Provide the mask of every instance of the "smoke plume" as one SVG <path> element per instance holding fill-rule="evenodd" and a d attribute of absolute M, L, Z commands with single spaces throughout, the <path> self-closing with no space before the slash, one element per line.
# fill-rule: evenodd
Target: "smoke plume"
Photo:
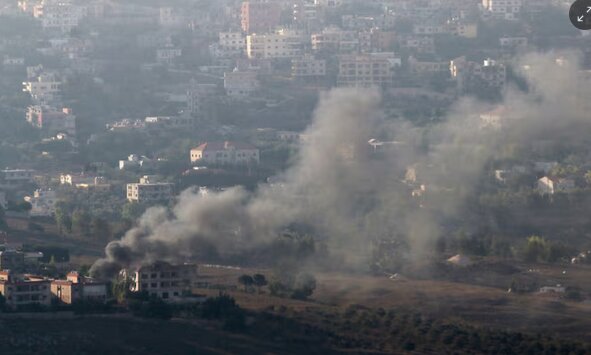
<path fill-rule="evenodd" d="M 303 136 L 297 161 L 271 184 L 265 184 L 252 194 L 240 188 L 232 188 L 219 193 L 201 196 L 190 190 L 183 192 L 172 211 L 162 208 L 150 208 L 134 227 L 121 240 L 108 243 L 104 256 L 93 265 L 92 274 L 109 276 L 125 267 L 160 260 L 174 262 L 227 250 L 244 249 L 271 240 L 286 227 L 295 224 L 313 226 L 316 235 L 325 237 L 331 248 L 342 251 L 353 261 L 365 258 L 371 243 L 377 240 L 400 240 L 407 244 L 412 256 L 419 257 L 427 254 L 431 244 L 445 232 L 445 224 L 462 217 L 466 200 L 472 196 L 491 159 L 501 159 L 508 155 L 507 148 L 528 149 L 537 142 L 548 141 L 550 145 L 585 139 L 580 127 L 589 124 L 578 98 L 591 87 L 589 80 L 580 76 L 578 57 L 571 53 L 534 53 L 523 57 L 512 66 L 528 81 L 529 88 L 526 92 L 509 88 L 501 105 L 493 106 L 466 99 L 460 100 L 442 123 L 419 128 L 403 120 L 391 120 L 383 113 L 380 93 L 376 90 L 336 89 L 322 95 L 312 123 Z M 490 127 L 484 124 L 480 114 L 502 106 L 499 121 Z M 367 142 L 376 136 L 389 143 L 372 148 Z M 413 166 L 412 179 L 408 175 L 408 166 Z"/>

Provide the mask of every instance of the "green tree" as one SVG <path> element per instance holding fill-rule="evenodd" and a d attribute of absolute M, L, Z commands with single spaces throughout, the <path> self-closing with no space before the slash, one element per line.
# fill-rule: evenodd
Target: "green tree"
<path fill-rule="evenodd" d="M 268 283 L 268 282 L 265 276 L 261 274 L 256 274 L 254 275 L 253 276 L 253 280 L 254 284 L 257 288 L 259 293 L 261 292 L 261 288 L 267 285 Z"/>
<path fill-rule="evenodd" d="M 0 230 L 4 230 L 8 229 L 8 225 L 6 221 L 6 217 L 4 208 L 0 207 Z"/>
<path fill-rule="evenodd" d="M 94 217 L 90 223 L 90 233 L 94 239 L 110 240 L 112 235 L 110 224 L 105 220 L 100 218 Z"/>
<path fill-rule="evenodd" d="M 72 229 L 72 220 L 69 214 L 63 209 L 59 207 L 56 209 L 54 218 L 59 232 L 61 234 L 71 233 Z"/>
<path fill-rule="evenodd" d="M 85 210 L 81 209 L 76 209 L 73 213 L 71 218 L 72 222 L 72 229 L 76 232 L 85 235 L 89 235 L 91 227 L 91 217 L 89 213 Z"/>
<path fill-rule="evenodd" d="M 121 214 L 121 218 L 124 219 L 128 220 L 133 221 L 137 220 L 143 213 L 145 209 L 142 205 L 136 202 L 128 202 L 123 206 Z"/>
<path fill-rule="evenodd" d="M 530 236 L 527 240 L 527 242 L 524 253 L 524 260 L 528 262 L 536 262 L 544 260 L 547 260 L 548 256 L 548 245 L 547 241 L 543 238 L 538 236 Z"/>

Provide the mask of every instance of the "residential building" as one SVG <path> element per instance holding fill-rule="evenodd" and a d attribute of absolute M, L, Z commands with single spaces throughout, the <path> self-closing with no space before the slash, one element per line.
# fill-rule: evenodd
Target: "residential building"
<path fill-rule="evenodd" d="M 29 213 L 30 216 L 47 217 L 53 216 L 55 212 L 58 199 L 55 191 L 51 189 L 39 189 L 34 192 L 33 196 L 26 196 L 25 201 L 29 202 L 32 207 Z"/>
<path fill-rule="evenodd" d="M 357 52 L 359 49 L 359 43 L 358 32 L 354 31 L 347 31 L 334 27 L 328 27 L 320 32 L 311 34 L 311 46 L 313 51 L 319 52 L 329 52 L 348 53 Z"/>
<path fill-rule="evenodd" d="M 248 58 L 255 59 L 281 59 L 292 58 L 300 55 L 302 48 L 302 41 L 301 37 L 297 32 L 285 30 L 281 30 L 277 32 L 269 34 L 251 34 L 246 37 L 246 51 Z"/>
<path fill-rule="evenodd" d="M 281 14 L 281 8 L 278 2 L 267 0 L 252 0 L 248 1 L 243 1 L 241 8 L 241 26 L 243 31 L 247 33 L 258 33 L 267 32 L 273 29 L 280 24 Z"/>
<path fill-rule="evenodd" d="M 101 176 L 87 175 L 82 173 L 80 174 L 60 174 L 60 184 L 72 186 L 78 188 L 82 188 L 101 187 L 105 188 L 109 186 L 105 177 Z"/>
<path fill-rule="evenodd" d="M 449 63 L 444 61 L 430 60 L 425 60 L 410 56 L 408 60 L 408 63 L 411 71 L 416 74 L 431 74 L 444 72 L 448 70 Z"/>
<path fill-rule="evenodd" d="M 339 58 L 339 71 L 337 81 L 337 85 L 343 87 L 380 87 L 389 86 L 392 84 L 394 72 L 401 64 L 401 60 L 395 56 L 393 52 L 384 52 L 382 53 L 372 53 L 353 55 L 344 55 Z"/>
<path fill-rule="evenodd" d="M 21 186 L 27 184 L 33 183 L 33 178 L 34 170 L 26 169 L 5 169 L 0 172 L 0 183 L 1 185 L 10 187 L 15 186 Z"/>
<path fill-rule="evenodd" d="M 218 86 L 214 84 L 199 84 L 194 80 L 192 80 L 186 93 L 187 97 L 187 106 L 188 112 L 194 115 L 199 114 L 203 112 L 203 108 L 208 99 L 212 97 L 218 93 Z"/>
<path fill-rule="evenodd" d="M 474 85 L 483 84 L 490 87 L 501 88 L 505 86 L 507 73 L 506 66 L 491 59 L 484 60 L 482 64 L 466 60 L 466 57 L 460 57 L 450 61 L 450 72 L 451 76 L 457 83 L 458 87 L 458 91 L 463 92 L 470 90 Z"/>
<path fill-rule="evenodd" d="M 190 159 L 191 163 L 205 163 L 225 165 L 232 165 L 257 164 L 260 162 L 259 150 L 251 144 L 226 141 L 224 142 L 214 142 L 204 143 L 190 151 Z"/>
<path fill-rule="evenodd" d="M 528 46 L 528 38 L 526 37 L 502 37 L 500 38 L 499 39 L 499 43 L 501 47 L 512 48 L 523 48 Z"/>
<path fill-rule="evenodd" d="M 170 200 L 173 196 L 173 183 L 158 182 L 157 177 L 147 175 L 142 177 L 138 183 L 127 184 L 127 200 L 131 202 L 138 202 L 142 203 L 147 202 L 157 202 Z"/>
<path fill-rule="evenodd" d="M 164 262 L 157 262 L 153 264 L 142 266 L 135 270 L 131 275 L 132 282 L 131 291 L 136 292 L 145 292 L 151 296 L 157 297 L 170 302 L 180 301 L 185 296 L 191 295 L 193 285 L 197 276 L 197 265 L 191 264 L 172 265 Z"/>
<path fill-rule="evenodd" d="M 76 272 L 71 272 L 66 275 L 66 280 L 52 280 L 50 287 L 53 298 L 64 304 L 72 304 L 81 301 L 102 303 L 106 301 L 107 297 L 107 284 L 103 282 L 99 282 L 91 278 L 81 276 Z"/>
<path fill-rule="evenodd" d="M 564 193 L 568 193 L 572 192 L 575 188 L 575 183 L 574 179 L 568 178 L 551 178 L 547 176 L 544 176 L 537 181 L 537 190 L 539 194 L 546 195 L 550 195 L 561 192 Z"/>
<path fill-rule="evenodd" d="M 18 271 L 22 270 L 25 264 L 25 254 L 20 251 L 8 249 L 4 251 L 0 251 L 0 270 L 7 270 Z"/>
<path fill-rule="evenodd" d="M 258 91 L 260 87 L 260 83 L 257 77 L 257 73 L 252 71 L 241 71 L 236 70 L 224 73 L 224 88 L 228 96 L 238 98 L 243 98 L 248 97 Z"/>
<path fill-rule="evenodd" d="M 47 30 L 57 30 L 63 32 L 70 32 L 73 28 L 77 27 L 82 19 L 88 15 L 88 7 L 76 5 L 69 0 L 42 0 L 38 5 L 34 6 L 33 12 L 33 16 L 41 20 L 42 27 Z"/>
<path fill-rule="evenodd" d="M 246 49 L 246 39 L 241 32 L 219 32 L 218 42 L 220 50 L 224 52 L 228 56 L 239 56 L 245 53 Z"/>
<path fill-rule="evenodd" d="M 62 82 L 60 81 L 55 73 L 46 72 L 41 74 L 32 80 L 23 83 L 23 91 L 29 93 L 34 102 L 41 104 L 48 104 L 58 99 L 61 92 L 61 88 Z"/>
<path fill-rule="evenodd" d="M 71 109 L 63 107 L 61 111 L 46 105 L 32 105 L 27 108 L 26 115 L 26 120 L 33 126 L 42 130 L 51 135 L 61 133 L 65 133 L 72 136 L 76 136 L 76 116 L 72 114 Z"/>
<path fill-rule="evenodd" d="M 180 116 L 156 116 L 146 117 L 144 121 L 146 129 L 160 129 L 164 130 L 173 129 L 184 129 L 191 128 L 194 122 L 192 118 L 188 116 L 182 115 Z"/>
<path fill-rule="evenodd" d="M 0 272 L 0 292 L 5 298 L 7 307 L 14 310 L 33 305 L 49 306 L 51 303 L 50 281 L 44 278 L 31 275 L 18 275 L 8 270 L 4 270 Z"/>
<path fill-rule="evenodd" d="M 173 45 L 169 43 L 163 48 L 157 49 L 156 55 L 156 59 L 157 63 L 162 64 L 170 65 L 174 64 L 177 59 L 182 56 L 182 49 Z"/>
<path fill-rule="evenodd" d="M 120 170 L 124 170 L 136 168 L 144 168 L 150 166 L 153 162 L 152 160 L 144 156 L 140 156 L 136 154 L 130 154 L 126 160 L 120 160 L 119 163 L 119 168 Z"/>
<path fill-rule="evenodd" d="M 326 74 L 326 60 L 322 59 L 316 59 L 314 56 L 306 55 L 305 56 L 297 58 L 292 59 L 292 77 L 297 78 L 324 77 Z"/>
<path fill-rule="evenodd" d="M 172 7 L 161 7 L 159 10 L 158 22 L 160 26 L 169 28 L 174 27 L 181 27 L 185 22 L 185 17 L 176 9 Z"/>
<path fill-rule="evenodd" d="M 504 19 L 507 20 L 513 20 L 517 19 L 522 7 L 522 0 L 482 0 L 482 5 L 486 15 L 490 15 L 491 17 Z"/>

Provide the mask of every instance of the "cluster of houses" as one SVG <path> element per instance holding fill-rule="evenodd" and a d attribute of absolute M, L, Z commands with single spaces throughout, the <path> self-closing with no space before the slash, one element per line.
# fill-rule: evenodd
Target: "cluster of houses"
<path fill-rule="evenodd" d="M 105 303 L 111 296 L 109 290 L 109 281 L 99 280 L 81 275 L 77 271 L 68 272 L 64 280 L 30 274 L 23 272 L 31 265 L 36 265 L 42 254 L 38 253 L 28 253 L 16 250 L 6 250 L 0 252 L 0 294 L 4 298 L 6 308 L 13 310 L 22 310 L 32 306 L 69 305 L 81 302 L 98 303 Z M 148 265 L 122 271 L 122 275 L 129 280 L 130 292 L 143 292 L 152 297 L 157 297 L 168 302 L 180 302 L 187 301 L 190 297 L 197 278 L 197 266 L 193 264 L 172 264 L 161 262 L 157 262 Z"/>

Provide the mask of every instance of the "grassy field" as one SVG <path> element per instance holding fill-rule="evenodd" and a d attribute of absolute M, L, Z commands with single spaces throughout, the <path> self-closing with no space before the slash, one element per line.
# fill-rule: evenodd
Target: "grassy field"
<path fill-rule="evenodd" d="M 202 267 L 199 275 L 212 284 L 234 285 L 238 289 L 225 291 L 234 297 L 241 306 L 249 309 L 258 310 L 281 306 L 296 310 L 342 310 L 351 305 L 360 305 L 371 308 L 398 309 L 416 310 L 438 319 L 464 322 L 472 325 L 532 333 L 542 333 L 566 338 L 591 340 L 591 303 L 581 302 L 568 302 L 555 295 L 544 295 L 537 293 L 520 294 L 508 293 L 506 288 L 486 286 L 440 280 L 421 280 L 406 278 L 392 280 L 387 277 L 378 277 L 359 275 L 346 275 L 333 273 L 317 274 L 318 286 L 316 291 L 309 301 L 298 301 L 273 297 L 265 290 L 263 294 L 244 292 L 237 282 L 237 278 L 243 274 L 263 273 L 271 276 L 269 270 L 249 270 L 215 269 Z M 546 284 L 580 285 L 586 291 L 591 291 L 591 284 L 588 280 L 591 275 L 591 268 L 587 266 L 569 266 L 565 273 L 565 266 L 533 265 L 538 277 Z M 219 291 L 215 290 L 195 289 L 198 294 L 216 295 Z"/>

